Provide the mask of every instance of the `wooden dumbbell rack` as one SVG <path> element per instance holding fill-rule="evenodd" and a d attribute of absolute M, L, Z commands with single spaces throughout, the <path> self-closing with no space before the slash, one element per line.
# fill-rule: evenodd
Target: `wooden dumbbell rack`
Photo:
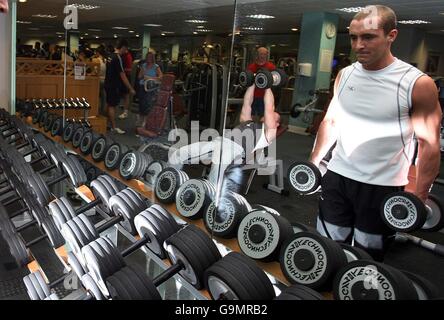
<path fill-rule="evenodd" d="M 196 220 L 191 220 L 184 217 L 179 214 L 174 203 L 170 204 L 164 204 L 159 202 L 156 198 L 153 190 L 143 182 L 135 179 L 130 180 L 126 180 L 121 177 L 118 169 L 112 170 L 108 170 L 105 166 L 103 162 L 95 162 L 90 155 L 85 155 L 81 153 L 80 149 L 74 147 L 70 144 L 64 142 L 62 138 L 58 136 L 54 137 L 47 133 L 37 126 L 32 124 L 32 120 L 28 119 L 25 121 L 35 129 L 39 131 L 47 137 L 60 144 L 69 150 L 71 150 L 96 167 L 132 189 L 153 203 L 161 205 L 164 208 L 171 214 L 190 224 L 194 224 L 205 232 L 211 237 L 211 235 L 205 227 L 202 219 Z M 281 283 L 288 285 L 290 284 L 282 272 L 278 262 L 267 262 L 256 261 L 259 267 L 272 276 Z M 214 237 L 215 240 L 232 251 L 241 252 L 241 251 L 236 238 L 230 239 L 225 239 L 217 237 Z M 87 186 L 82 186 L 76 190 L 81 196 L 85 200 L 89 199 L 90 201 L 94 200 L 94 196 Z M 209 294 L 206 290 L 201 290 L 202 295 L 209 298 Z M 331 298 L 331 293 L 323 293 L 327 298 Z M 166 265 L 169 265 L 169 261 L 163 260 Z M 131 235 L 124 232 L 127 237 L 131 237 Z M 134 241 L 138 239 L 133 238 Z"/>

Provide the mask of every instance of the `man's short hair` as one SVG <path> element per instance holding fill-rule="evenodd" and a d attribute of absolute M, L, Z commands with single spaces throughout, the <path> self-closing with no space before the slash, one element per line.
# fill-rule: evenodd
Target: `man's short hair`
<path fill-rule="evenodd" d="M 120 39 L 117 44 L 116 48 L 119 49 L 123 48 L 121 47 L 125 47 L 128 48 L 129 47 L 128 42 L 126 39 Z"/>
<path fill-rule="evenodd" d="M 395 12 L 390 8 L 386 6 L 382 5 L 372 5 L 370 6 L 366 6 L 365 9 L 357 13 L 353 18 L 353 20 L 361 20 L 366 18 L 376 13 L 376 16 L 380 17 L 380 23 L 379 27 L 383 29 L 386 36 L 391 30 L 398 28 L 397 27 L 397 18 Z"/>

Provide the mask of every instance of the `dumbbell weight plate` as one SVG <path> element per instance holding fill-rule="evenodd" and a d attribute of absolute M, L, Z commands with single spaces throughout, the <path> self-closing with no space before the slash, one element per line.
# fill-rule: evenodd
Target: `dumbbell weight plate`
<path fill-rule="evenodd" d="M 171 203 L 175 201 L 177 191 L 179 188 L 188 178 L 185 173 L 172 167 L 168 167 L 161 171 L 158 176 L 156 180 L 155 188 L 155 192 L 156 196 L 160 202 L 165 203 Z M 184 178 L 186 175 L 187 179 Z"/>
<path fill-rule="evenodd" d="M 272 86 L 277 87 L 281 87 L 285 86 L 288 80 L 288 77 L 284 70 L 280 69 L 276 69 L 272 71 L 271 70 L 272 79 L 273 77 L 273 82 Z"/>
<path fill-rule="evenodd" d="M 157 177 L 162 170 L 166 167 L 166 163 L 160 160 L 155 160 L 150 163 L 149 164 L 147 168 L 147 172 L 144 177 L 144 179 L 150 186 L 154 186 L 156 181 Z"/>
<path fill-rule="evenodd" d="M 176 197 L 176 207 L 179 213 L 183 216 L 190 219 L 198 219 L 202 217 L 204 212 L 210 204 L 212 200 L 212 195 L 209 190 L 207 184 L 209 183 L 205 180 L 201 179 L 190 179 L 180 186 L 177 192 Z"/>
<path fill-rule="evenodd" d="M 101 199 L 102 204 L 97 205 L 101 210 L 108 214 L 111 212 L 109 204 L 109 199 L 121 190 L 118 187 L 111 177 L 107 175 L 102 175 L 91 182 L 91 189 L 96 199 Z"/>
<path fill-rule="evenodd" d="M 216 236 L 224 238 L 232 238 L 236 236 L 240 221 L 248 214 L 249 208 L 243 203 L 239 202 L 234 193 L 228 192 L 220 198 L 217 210 L 215 201 L 211 202 L 204 214 L 204 224 L 208 231 Z"/>
<path fill-rule="evenodd" d="M 47 110 L 43 110 L 42 113 L 39 118 L 38 125 L 40 127 L 42 127 L 46 122 L 49 115 L 49 112 Z"/>
<path fill-rule="evenodd" d="M 83 136 L 80 145 L 80 149 L 82 153 L 86 155 L 90 154 L 95 143 L 100 136 L 101 135 L 99 135 L 91 130 L 87 131 L 86 131 Z"/>
<path fill-rule="evenodd" d="M 417 298 L 417 294 L 411 282 L 400 271 L 383 264 L 375 261 L 358 260 L 349 263 L 337 272 L 334 280 L 333 289 L 333 295 L 336 300 L 402 300 L 406 299 L 411 300 Z"/>
<path fill-rule="evenodd" d="M 95 167 L 92 166 L 87 169 L 85 173 L 86 173 L 87 181 L 93 181 L 97 176 L 97 171 Z"/>
<path fill-rule="evenodd" d="M 280 254 L 280 264 L 282 271 L 286 277 L 291 283 L 296 284 L 304 285 L 313 289 L 328 288 L 337 270 L 342 267 L 347 263 L 347 257 L 339 245 L 331 239 L 325 238 L 319 235 L 306 232 L 299 232 L 288 239 L 282 246 Z"/>
<path fill-rule="evenodd" d="M 135 152 L 129 152 L 125 154 L 120 162 L 119 171 L 121 176 L 126 180 L 135 179 L 139 178 L 142 174 L 143 164 L 145 161 L 141 152 L 133 151 Z"/>
<path fill-rule="evenodd" d="M 14 233 L 15 234 L 10 234 L 5 239 L 8 245 L 11 254 L 15 259 L 17 266 L 22 267 L 26 266 L 31 260 L 29 254 L 28 250 L 25 245 L 25 244 L 18 234 Z"/>
<path fill-rule="evenodd" d="M 105 137 L 106 136 L 100 136 L 93 145 L 91 153 L 91 157 L 92 157 L 94 161 L 98 162 L 103 161 L 107 152 L 109 146 L 113 143 L 110 139 Z"/>
<path fill-rule="evenodd" d="M 127 153 L 128 149 L 125 145 L 117 144 L 119 143 L 113 143 L 108 149 L 105 155 L 105 160 L 104 158 L 105 166 L 108 170 L 113 170 L 119 167 L 122 157 Z"/>
<path fill-rule="evenodd" d="M 51 130 L 54 121 L 55 115 L 53 114 L 49 114 L 46 119 L 43 125 L 44 131 L 47 132 Z"/>
<path fill-rule="evenodd" d="M 436 196 L 432 194 L 429 194 L 428 198 L 424 204 L 431 209 L 432 215 L 428 216 L 424 224 L 421 229 L 426 230 L 432 232 L 441 230 L 444 226 L 444 215 L 443 213 L 444 207 L 440 199 Z"/>
<path fill-rule="evenodd" d="M 285 219 L 272 213 L 267 210 L 254 210 L 246 215 L 240 223 L 237 234 L 238 241 L 240 248 L 244 254 L 251 258 L 266 261 L 272 261 L 278 258 L 280 247 L 287 237 L 292 234 L 292 228 L 289 222 Z"/>
<path fill-rule="evenodd" d="M 116 253 L 112 251 L 118 251 L 108 238 L 104 237 L 100 237 L 82 248 L 82 253 L 85 259 L 86 264 L 91 276 L 104 296 L 109 296 L 109 293 L 104 280 L 125 266 L 125 262 L 118 252 Z"/>
<path fill-rule="evenodd" d="M 239 253 L 235 252 L 231 252 L 211 266 L 205 273 L 205 284 L 214 300 L 224 299 L 233 300 L 272 300 L 275 296 L 274 290 L 270 281 L 265 274 L 253 261 Z M 258 277 L 259 273 L 262 276 Z"/>
<path fill-rule="evenodd" d="M 89 273 L 82 275 L 81 280 L 82 284 L 90 295 L 97 300 L 103 300 L 105 299 L 102 293 L 97 285 L 94 280 Z"/>
<path fill-rule="evenodd" d="M 74 133 L 79 125 L 80 124 L 72 123 L 74 122 L 70 122 L 65 125 L 65 126 L 62 137 L 64 142 L 66 142 L 66 143 L 71 141 Z"/>
<path fill-rule="evenodd" d="M 321 174 L 318 168 L 313 164 L 309 162 L 296 162 L 289 167 L 287 176 L 291 187 L 299 194 L 309 194 L 317 191 L 320 186 L 321 180 Z"/>
<path fill-rule="evenodd" d="M 51 136 L 60 136 L 63 132 L 63 119 L 62 117 L 58 117 L 58 118 L 54 120 L 51 129 Z"/>
<path fill-rule="evenodd" d="M 86 131 L 85 127 L 81 126 L 75 130 L 75 131 L 72 138 L 72 144 L 74 148 L 79 148 L 81 142 L 84 134 L 86 133 Z"/>
<path fill-rule="evenodd" d="M 75 212 L 73 210 L 71 205 L 68 200 L 64 197 L 59 197 L 61 198 L 56 199 L 48 204 L 48 207 L 49 211 L 54 219 L 56 226 L 60 231 L 62 226 L 62 225 L 76 216 Z"/>
<path fill-rule="evenodd" d="M 48 204 L 51 196 L 49 191 L 44 181 L 41 176 L 37 173 L 34 174 L 25 176 L 24 178 L 25 180 L 30 187 L 36 198 L 39 204 L 44 207 Z"/>
<path fill-rule="evenodd" d="M 65 241 L 59 230 L 54 222 L 54 221 L 53 217 L 49 216 L 42 221 L 41 226 L 44 232 L 48 237 L 49 240 L 51 244 L 54 248 L 58 248 L 64 245 Z"/>
<path fill-rule="evenodd" d="M 402 192 L 397 192 L 387 195 L 382 202 L 381 213 L 382 218 L 385 224 L 392 229 L 398 232 L 409 232 L 417 230 L 423 226 L 427 218 L 427 212 L 425 207 L 421 200 L 411 193 L 400 191 Z"/>
<path fill-rule="evenodd" d="M 74 254 L 73 252 L 68 252 L 67 256 L 67 260 L 69 265 L 71 269 L 75 274 L 80 281 L 81 281 L 82 277 L 86 274 L 86 271 L 77 258 Z"/>
<path fill-rule="evenodd" d="M 254 84 L 254 73 L 249 70 L 245 70 L 245 71 L 240 72 L 239 77 L 239 84 L 243 87 L 249 87 Z"/>
<path fill-rule="evenodd" d="M 418 300 L 428 300 L 435 299 L 439 297 L 439 291 L 435 285 L 423 277 L 415 273 L 404 270 L 401 270 L 402 273 L 408 277 L 413 284 L 418 296 Z"/>
<path fill-rule="evenodd" d="M 35 271 L 37 272 L 33 272 L 23 278 L 24 283 L 28 294 L 31 300 L 44 300 L 51 295 L 50 289 L 47 284 L 39 270 Z"/>
<path fill-rule="evenodd" d="M 272 73 L 268 70 L 265 69 L 261 69 L 256 73 L 254 82 L 257 88 L 262 89 L 264 89 L 271 88 L 273 84 L 273 78 Z"/>

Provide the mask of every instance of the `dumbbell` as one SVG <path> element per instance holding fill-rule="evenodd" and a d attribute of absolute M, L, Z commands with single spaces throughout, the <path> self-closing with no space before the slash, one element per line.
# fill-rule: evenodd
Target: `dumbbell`
<path fill-rule="evenodd" d="M 97 206 L 104 212 L 107 214 L 111 214 L 111 209 L 109 201 L 111 197 L 120 192 L 120 189 L 108 175 L 102 175 L 90 183 L 90 188 L 95 198 L 96 199 L 74 210 L 74 209 L 66 198 L 62 197 L 54 200 L 48 204 L 48 209 L 50 213 L 54 218 L 57 228 L 61 229 L 62 225 L 76 216 L 89 210 Z"/>
<path fill-rule="evenodd" d="M 321 177 L 325 174 L 327 170 L 327 166 L 328 162 L 322 160 L 319 165 L 319 168 L 311 162 L 305 161 L 301 161 L 295 162 L 289 167 L 287 175 L 288 180 L 290 185 L 294 191 L 301 195 L 309 195 L 320 191 L 321 183 Z"/>
<path fill-rule="evenodd" d="M 106 154 L 110 146 L 114 144 L 115 143 L 111 138 L 101 135 L 95 142 L 92 147 L 91 151 L 91 155 L 92 159 L 96 162 L 100 162 L 104 160 Z"/>
<path fill-rule="evenodd" d="M 337 273 L 334 279 L 333 292 L 334 298 L 338 300 L 418 300 L 418 294 L 412 282 L 409 278 L 400 271 L 388 265 L 374 261 L 362 260 L 350 262 L 341 268 Z"/>
<path fill-rule="evenodd" d="M 150 289 L 155 288 L 177 274 L 180 273 L 184 279 L 198 289 L 204 288 L 204 272 L 217 261 L 222 258 L 214 242 L 201 230 L 193 225 L 188 225 L 175 233 L 165 240 L 164 245 L 172 265 L 153 280 L 150 280 L 145 274 L 145 278 L 138 277 L 145 285 L 151 281 Z M 110 295 L 113 299 L 135 299 L 131 291 L 129 295 L 125 295 L 125 288 L 132 288 L 127 284 L 119 285 L 119 280 L 124 279 L 125 263 L 122 257 L 132 252 L 127 250 L 121 255 L 108 238 L 100 238 L 85 246 L 82 250 L 87 266 L 96 282 L 99 287 L 106 296 Z M 143 298 L 147 299 L 160 298 L 159 294 L 152 290 L 143 290 L 149 294 Z M 124 282 L 133 284 L 134 281 L 126 281 Z M 135 280 L 135 278 L 129 278 Z"/>
<path fill-rule="evenodd" d="M 109 170 L 113 170 L 119 167 L 121 161 L 124 156 L 129 150 L 127 146 L 119 143 L 112 143 L 107 150 L 105 155 L 104 160 L 105 167 Z"/>
<path fill-rule="evenodd" d="M 215 197 L 216 193 L 216 189 L 214 185 L 207 180 L 203 179 L 190 179 L 181 184 L 176 193 L 176 207 L 179 213 L 184 217 L 195 220 L 203 217 L 204 213 L 207 209 Z"/>
<path fill-rule="evenodd" d="M 252 209 L 252 207 L 244 197 L 234 192 L 228 191 L 221 196 L 217 208 L 215 201 L 212 201 L 205 211 L 203 219 L 204 220 L 204 224 L 209 233 L 215 236 L 228 239 L 231 238 L 236 237 L 239 224 L 242 220 Z"/>
<path fill-rule="evenodd" d="M 339 243 L 315 233 L 303 231 L 295 233 L 291 236 L 282 244 L 279 255 L 279 260 L 282 272 L 290 283 L 306 286 L 316 290 L 330 290 L 335 274 L 350 261 L 356 260 L 360 254 L 356 248 L 347 247 L 344 251 Z"/>
<path fill-rule="evenodd" d="M 381 211 L 381 215 L 383 220 L 386 225 L 395 231 L 400 232 L 410 232 L 420 229 L 428 231 L 438 231 L 444 227 L 444 223 L 443 206 L 440 199 L 436 196 L 430 193 L 426 203 L 422 202 L 419 198 L 412 193 L 401 191 L 387 195 L 382 202 Z"/>
<path fill-rule="evenodd" d="M 21 267 L 25 266 L 29 263 L 34 260 L 31 254 L 28 250 L 28 248 L 42 241 L 48 239 L 53 248 L 59 248 L 65 244 L 65 240 L 56 227 L 53 220 L 51 216 L 47 216 L 42 219 L 40 227 L 42 232 L 42 235 L 30 241 L 26 242 L 23 239 L 15 230 L 11 229 L 4 229 L 7 231 L 2 233 L 7 243 L 11 254 L 16 260 L 17 265 Z"/>
<path fill-rule="evenodd" d="M 86 175 L 83 169 L 78 161 L 75 157 L 67 155 L 64 159 L 60 167 L 62 171 L 62 175 L 47 182 L 43 178 L 40 174 L 36 173 L 23 177 L 24 181 L 33 189 L 36 195 L 37 200 L 42 206 L 46 206 L 50 202 L 51 194 L 49 187 L 64 180 L 68 178 L 69 182 L 76 188 L 86 183 Z"/>
<path fill-rule="evenodd" d="M 54 120 L 52 124 L 52 126 L 50 130 L 51 132 L 51 136 L 55 137 L 56 136 L 61 136 L 63 133 L 63 117 L 59 116 L 57 116 Z"/>
<path fill-rule="evenodd" d="M 183 184 L 189 179 L 188 175 L 183 171 L 172 167 L 167 167 L 160 172 L 157 177 L 154 188 L 155 194 L 158 200 L 162 203 L 168 204 L 174 202 L 176 198 L 177 191 L 180 187 Z"/>
<path fill-rule="evenodd" d="M 92 130 L 89 130 L 84 133 L 79 146 L 81 152 L 85 155 L 89 155 L 92 151 L 94 146 L 99 139 L 103 137 L 103 135 L 97 133 Z M 74 137 L 73 139 L 73 145 L 74 143 Z"/>
<path fill-rule="evenodd" d="M 275 210 L 265 206 L 258 205 L 253 207 L 251 211 L 240 221 L 237 231 L 237 239 L 241 250 L 244 254 L 253 259 L 265 261 L 273 261 L 278 260 L 281 247 L 286 240 L 292 236 L 293 232 L 291 224 Z"/>
<path fill-rule="evenodd" d="M 272 71 L 270 71 L 266 69 L 259 69 L 255 76 L 254 82 L 256 87 L 260 89 L 266 89 L 270 88 L 275 87 L 285 86 L 288 80 L 288 77 L 284 70 L 278 69 L 276 69 Z"/>
<path fill-rule="evenodd" d="M 83 132 L 82 130 L 79 130 L 80 128 L 85 129 L 85 125 L 84 124 L 74 120 L 71 120 L 65 127 L 63 131 L 62 138 L 65 143 L 70 142 L 74 139 L 73 138 L 75 132 L 79 131 L 77 135 L 76 142 L 78 141 L 80 143 Z"/>
<path fill-rule="evenodd" d="M 115 216 L 104 222 L 100 227 L 96 228 L 83 213 L 76 215 L 72 212 L 67 215 L 65 220 L 66 222 L 61 225 L 61 231 L 66 240 L 77 257 L 83 262 L 80 253 L 82 247 L 94 240 L 98 238 L 100 233 L 119 223 L 127 231 L 134 235 L 137 233 L 137 229 L 134 223 L 134 219 L 138 214 L 146 209 L 147 205 L 138 194 L 131 189 L 127 188 L 117 193 L 109 199 L 109 207 Z M 58 216 L 59 222 L 61 222 L 60 215 Z"/>
<path fill-rule="evenodd" d="M 26 276 L 23 279 L 28 295 L 31 300 L 58 300 L 57 295 L 50 290 L 63 282 L 68 278 L 73 276 L 72 272 L 65 273 L 51 283 L 47 283 L 42 273 L 38 270 Z M 104 298 L 99 289 L 88 273 L 82 267 L 75 256 L 72 252 L 68 252 L 68 263 L 71 268 L 86 290 L 89 295 L 82 300 L 87 300 L 90 298 L 94 298 L 97 300 L 101 300 Z"/>
<path fill-rule="evenodd" d="M 121 176 L 126 180 L 142 178 L 144 180 L 146 180 L 153 187 L 155 180 L 160 172 L 166 167 L 166 163 L 161 160 L 154 160 L 148 153 L 137 151 L 132 151 L 125 154 L 120 162 L 119 171 Z"/>
<path fill-rule="evenodd" d="M 85 134 L 91 130 L 83 124 L 81 126 L 77 127 L 73 134 L 72 139 L 71 141 L 74 148 L 79 148 L 83 137 L 84 135 Z"/>

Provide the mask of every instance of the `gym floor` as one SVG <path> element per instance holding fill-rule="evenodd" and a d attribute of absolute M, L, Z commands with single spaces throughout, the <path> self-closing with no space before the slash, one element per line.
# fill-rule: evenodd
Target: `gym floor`
<path fill-rule="evenodd" d="M 299 222 L 314 227 L 317 210 L 317 195 L 301 197 L 290 191 L 290 196 L 285 196 L 266 190 L 261 186 L 268 182 L 268 176 L 256 176 L 246 197 L 251 204 L 261 204 L 272 207 L 291 222 Z M 437 286 L 441 297 L 444 297 L 444 258 L 410 243 L 394 243 L 390 249 L 384 262 L 397 268 L 417 273 Z M 3 239 L 0 236 L 0 299 L 28 299 L 25 288 L 21 278 L 29 272 L 26 268 L 17 269 Z M 286 132 L 277 141 L 277 158 L 284 161 L 284 174 L 293 161 L 306 160 L 314 142 L 314 137 L 298 135 Z M 44 241 L 31 249 L 33 253 L 51 280 L 55 279 L 62 274 L 61 266 L 54 253 Z M 117 126 L 129 132 L 125 135 L 112 135 L 116 140 L 136 149 L 141 143 L 140 139 L 134 136 L 133 130 L 129 126 L 134 125 L 135 115 L 131 112 L 129 118 L 124 120 L 117 120 Z M 442 231 L 433 233 L 415 232 L 415 235 L 430 241 L 444 245 L 444 235 Z M 444 187 L 435 185 L 432 192 L 444 202 Z M 444 165 L 441 165 L 441 172 L 444 172 Z"/>

